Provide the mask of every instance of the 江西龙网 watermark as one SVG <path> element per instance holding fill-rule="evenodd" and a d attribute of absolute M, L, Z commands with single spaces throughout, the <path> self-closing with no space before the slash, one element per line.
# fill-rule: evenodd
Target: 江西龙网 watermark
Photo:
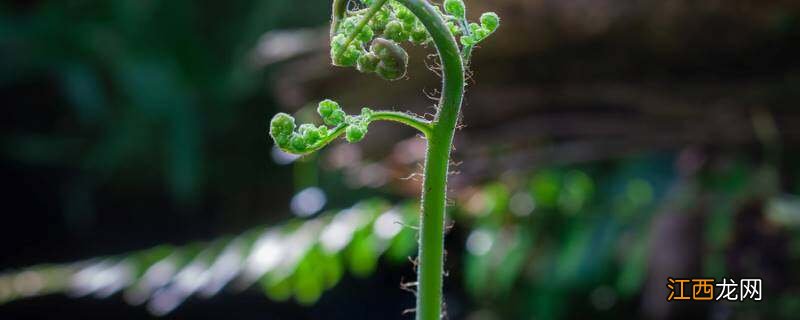
<path fill-rule="evenodd" d="M 737 281 L 736 279 L 724 278 L 718 282 L 713 278 L 675 278 L 669 277 L 666 285 L 669 290 L 667 301 L 671 301 L 675 300 L 680 301 L 692 300 L 699 301 L 718 301 L 722 300 L 733 301 L 740 301 L 749 300 L 760 301 L 762 298 L 762 279 L 758 278 L 744 278 Z"/>

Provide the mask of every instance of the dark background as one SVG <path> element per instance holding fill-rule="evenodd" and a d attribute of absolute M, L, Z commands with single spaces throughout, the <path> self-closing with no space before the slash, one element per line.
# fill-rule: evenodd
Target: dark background
<path fill-rule="evenodd" d="M 467 1 L 470 17 L 493 10 L 503 18 L 500 30 L 476 50 L 464 111 L 464 128 L 457 133 L 454 158 L 460 163 L 450 181 L 454 228 L 448 235 L 447 311 L 451 319 L 631 318 L 790 319 L 800 312 L 800 217 L 798 147 L 800 140 L 800 6 L 791 1 L 538 1 Z M 11 1 L 0 4 L 0 95 L 4 114 L 0 119 L 0 185 L 3 202 L 0 229 L 0 269 L 10 273 L 44 263 L 63 263 L 142 250 L 161 244 L 181 246 L 245 232 L 255 226 L 279 226 L 294 218 L 289 204 L 294 193 L 317 184 L 329 197 L 324 209 L 337 211 L 374 196 L 395 203 L 417 199 L 418 181 L 398 179 L 417 171 L 419 142 L 408 129 L 376 123 L 365 141 L 354 147 L 332 147 L 313 158 L 290 165 L 277 164 L 266 132 L 269 118 L 280 111 L 304 115 L 320 99 L 331 97 L 353 113 L 363 105 L 430 113 L 439 79 L 427 69 L 431 48 L 412 48 L 408 80 L 390 83 L 328 64 L 326 34 L 330 3 L 322 1 L 71 1 Z M 399 288 L 401 279 L 414 279 L 411 262 L 381 259 L 374 273 L 365 277 L 347 275 L 312 306 L 269 300 L 256 286 L 240 293 L 224 292 L 210 299 L 192 298 L 166 317 L 181 319 L 402 319 L 402 311 L 413 306 L 415 297 Z M 117 294 L 107 299 L 77 298 L 56 294 L 0 303 L 1 319 L 140 319 L 152 317 L 143 306 L 127 306 Z M 753 303 L 664 303 L 666 277 L 763 277 L 764 301 Z M 498 231 L 497 243 L 510 243 L 482 257 L 466 249 L 474 230 Z M 274 37 L 276 29 L 305 44 L 285 56 L 271 55 L 267 49 L 283 46 Z M 536 206 L 526 216 L 514 215 L 513 195 L 528 194 Z M 336 165 L 342 154 L 358 154 L 353 164 Z"/>

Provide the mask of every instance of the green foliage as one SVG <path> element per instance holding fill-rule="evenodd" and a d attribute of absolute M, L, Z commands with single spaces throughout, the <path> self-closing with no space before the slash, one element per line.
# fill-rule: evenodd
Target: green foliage
<path fill-rule="evenodd" d="M 402 78 L 406 73 L 406 69 L 408 62 L 408 55 L 401 47 L 394 42 L 378 38 L 373 41 L 371 47 L 371 54 L 374 54 L 378 59 L 378 64 L 376 65 L 375 72 L 382 78 L 389 80 L 394 80 Z"/>
<path fill-rule="evenodd" d="M 589 297 L 602 294 L 613 299 L 614 305 L 623 305 L 639 299 L 648 276 L 648 265 L 658 253 L 652 248 L 663 244 L 653 243 L 654 218 L 665 219 L 693 214 L 703 200 L 697 194 L 703 194 L 711 199 L 710 221 L 706 223 L 702 274 L 717 277 L 726 276 L 725 252 L 736 232 L 737 207 L 759 192 L 754 190 L 748 191 L 747 183 L 729 183 L 744 179 L 755 179 L 759 171 L 739 163 L 731 165 L 722 172 L 706 178 L 696 178 L 689 182 L 675 177 L 657 157 L 650 157 L 579 166 L 546 168 L 537 172 L 516 174 L 502 183 L 490 182 L 471 193 L 457 212 L 459 225 L 469 224 L 463 269 L 465 286 L 478 304 L 475 309 L 485 308 L 499 318 L 514 319 L 533 316 L 543 318 L 569 318 L 577 307 L 583 315 L 607 315 L 614 310 L 611 305 L 599 305 Z M 764 210 L 776 209 L 775 216 L 766 218 L 782 228 L 796 228 L 797 224 L 776 217 L 788 217 L 787 212 L 777 208 L 786 205 L 787 196 L 771 197 Z M 704 180 L 712 181 L 702 190 L 693 189 L 691 185 Z M 586 295 L 587 299 L 583 303 L 573 297 Z M 737 310 L 753 307 L 738 306 Z"/>
<path fill-rule="evenodd" d="M 335 12 L 331 29 L 331 58 L 334 65 L 345 67 L 356 66 L 359 71 L 365 73 L 375 73 L 385 80 L 397 80 L 404 76 L 408 61 L 407 54 L 400 44 L 410 42 L 420 45 L 429 43 L 431 39 L 429 32 L 412 12 L 400 2 L 392 0 L 364 1 L 368 9 L 348 12 L 344 5 L 334 5 L 334 11 L 339 8 L 342 12 Z M 493 12 L 484 13 L 480 18 L 480 24 L 467 22 L 465 3 L 461 0 L 448 0 L 443 4 L 446 15 L 436 6 L 437 12 L 445 19 L 450 31 L 454 37 L 460 37 L 462 45 L 471 47 L 484 40 L 499 27 L 499 17 Z M 378 51 L 391 46 L 391 55 L 381 55 Z M 384 64 L 383 68 L 378 65 L 377 60 Z M 374 46 L 376 41 L 380 43 L 379 47 Z M 465 50 L 465 54 L 471 50 Z"/>
<path fill-rule="evenodd" d="M 21 70 L 35 75 L 46 69 L 62 81 L 68 97 L 89 97 L 75 100 L 77 119 L 95 124 L 78 138 L 40 143 L 7 143 L 6 148 L 20 158 L 56 159 L 50 153 L 63 152 L 62 163 L 74 164 L 79 170 L 98 171 L 97 176 L 108 177 L 118 176 L 117 170 L 126 166 L 124 160 L 143 164 L 150 170 L 154 159 L 163 160 L 169 186 L 179 198 L 188 199 L 199 194 L 204 172 L 222 171 L 206 170 L 204 163 L 233 167 L 247 175 L 252 167 L 232 165 L 223 159 L 204 161 L 203 146 L 212 140 L 205 133 L 224 132 L 243 127 L 240 121 L 253 111 L 246 110 L 237 115 L 234 108 L 219 107 L 248 101 L 259 92 L 259 76 L 253 69 L 246 52 L 269 25 L 262 23 L 282 16 L 287 5 L 281 1 L 258 2 L 248 19 L 233 22 L 233 27 L 195 25 L 196 21 L 206 21 L 203 16 L 196 16 L 202 6 L 191 6 L 191 10 L 181 10 L 181 2 L 149 3 L 122 1 L 91 8 L 84 4 L 43 3 L 44 17 L 54 15 L 70 23 L 72 15 L 92 14 L 92 22 L 56 30 L 51 23 L 34 20 L 23 36 L 5 37 L 0 41 L 8 48 L 37 48 L 31 58 L 5 62 L 15 72 Z M 422 197 L 427 201 L 425 217 L 443 220 L 446 173 L 452 137 L 463 96 L 465 61 L 461 60 L 459 47 L 442 21 L 451 19 L 426 1 L 397 1 L 377 0 L 365 2 L 370 8 L 349 11 L 345 1 L 336 1 L 330 39 L 332 62 L 337 65 L 354 67 L 389 80 L 402 79 L 406 74 L 408 55 L 402 46 L 406 42 L 423 45 L 435 42 L 449 86 L 444 88 L 437 131 L 431 121 L 400 112 L 363 110 L 359 115 L 347 115 L 340 107 L 327 103 L 319 110 L 324 124 L 298 123 L 290 114 L 277 114 L 269 126 L 269 134 L 280 149 L 297 154 L 305 154 L 318 150 L 343 134 L 350 143 L 364 139 L 371 121 L 384 120 L 399 122 L 415 128 L 438 145 L 431 153 L 436 168 L 426 171 L 426 178 L 435 190 Z M 243 250 L 243 239 L 177 249 L 168 258 L 181 273 L 175 279 L 193 279 L 197 271 L 214 264 L 217 257 Z M 313 301 L 318 294 L 322 278 L 301 279 L 284 270 L 259 281 L 275 298 L 285 297 L 287 292 L 304 302 Z M 353 263 L 341 262 L 357 273 L 366 273 L 374 267 L 377 247 L 374 237 L 360 232 L 355 246 L 345 254 Z M 428 270 L 430 281 L 421 281 L 427 307 L 421 308 L 425 319 L 438 315 L 441 304 L 441 267 L 434 264 Z M 91 275 L 96 269 L 147 277 L 136 257 L 124 257 L 105 259 L 80 274 Z M 420 232 L 431 250 L 421 261 L 442 259 L 442 250 L 429 244 L 442 243 L 442 227 L 436 222 L 427 228 L 436 232 Z M 92 62 L 64 57 L 65 66 L 52 63 L 48 52 L 70 52 L 91 55 Z M 235 48 L 221 55 L 207 49 L 207 40 L 222 48 Z M 101 29 L 95 26 L 106 20 L 121 21 L 119 26 Z M 153 139 L 153 130 L 168 131 L 168 139 Z M 136 47 L 129 39 L 149 39 L 147 47 Z M 68 152 L 88 148 L 86 160 Z M 201 116 L 220 120 L 217 127 L 203 122 Z M 294 262 L 303 273 L 308 267 L 299 260 Z M 24 152 L 15 151 L 18 144 L 25 144 Z M 329 258 L 323 253 L 307 256 Z M 141 17 L 153 17 L 144 24 Z M 149 289 L 133 284 L 142 292 Z M 195 30 L 214 30 L 212 34 Z M 237 61 L 227 65 L 218 61 Z M 204 12 L 215 17 L 216 11 Z"/>
<path fill-rule="evenodd" d="M 486 32 L 492 33 L 496 31 L 499 26 L 500 18 L 496 13 L 492 12 L 488 12 L 482 14 L 480 18 L 481 26 Z"/>
<path fill-rule="evenodd" d="M 450 251 L 451 269 L 464 271 L 460 279 L 475 303 L 470 309 L 489 310 L 498 317 L 513 319 L 534 315 L 545 318 L 567 317 L 571 306 L 593 315 L 604 315 L 605 310 L 595 310 L 590 299 L 574 300 L 574 296 L 591 296 L 598 292 L 614 296 L 622 305 L 637 300 L 647 277 L 652 218 L 685 212 L 653 211 L 665 203 L 676 205 L 670 190 L 685 190 L 670 172 L 655 170 L 649 164 L 659 159 L 622 160 L 614 167 L 603 164 L 548 168 L 534 172 L 517 172 L 513 177 L 473 187 L 466 200 L 458 202 L 453 213 L 457 228 L 448 241 L 465 241 L 465 252 Z M 373 274 L 380 258 L 393 262 L 403 263 L 417 246 L 417 231 L 411 227 L 419 222 L 415 203 L 393 206 L 381 201 L 365 201 L 345 210 L 327 213 L 310 220 L 293 220 L 276 227 L 254 229 L 236 236 L 182 246 L 159 246 L 151 249 L 67 264 L 38 266 L 0 275 L 0 295 L 7 301 L 40 294 L 66 292 L 104 297 L 113 283 L 105 282 L 86 292 L 80 285 L 123 271 L 136 280 L 124 282 L 124 298 L 130 303 L 152 302 L 158 289 L 170 290 L 170 282 L 181 282 L 188 270 L 200 270 L 211 279 L 226 279 L 222 261 L 234 261 L 236 273 L 226 285 L 256 284 L 268 298 L 280 301 L 293 299 L 303 304 L 311 304 L 337 283 L 345 273 L 361 277 Z M 724 253 L 736 227 L 734 219 L 737 205 L 754 194 L 744 182 L 736 187 L 717 182 L 756 178 L 752 167 L 739 164 L 708 178 L 708 191 L 714 201 L 704 243 L 708 252 L 704 257 L 705 275 L 725 276 Z M 796 231 L 799 200 L 794 196 L 782 195 L 769 199 L 765 208 L 766 219 L 776 226 Z M 169 282 L 156 286 L 148 285 L 148 272 L 166 264 L 174 265 Z M 27 278 L 44 280 L 42 288 L 35 292 L 17 292 L 13 284 Z M 217 286 L 208 281 L 193 293 L 202 296 L 215 295 Z M 680 206 L 695 207 L 698 199 L 692 198 Z M 535 199 L 550 199 L 552 206 L 542 205 Z M 253 268 L 253 260 L 270 267 Z M 783 294 L 774 296 L 775 300 L 787 299 Z M 797 260 L 800 250 L 790 253 Z M 295 253 L 277 248 L 293 248 Z M 620 208 L 630 211 L 620 215 Z M 736 308 L 753 308 L 742 304 Z"/>
<path fill-rule="evenodd" d="M 171 311 L 191 295 L 207 297 L 215 295 L 225 286 L 248 287 L 257 283 L 268 298 L 278 301 L 293 299 L 304 305 L 314 304 L 324 292 L 337 284 L 347 270 L 357 276 L 364 277 L 373 273 L 380 257 L 386 255 L 389 262 L 397 263 L 404 262 L 417 246 L 413 231 L 403 226 L 416 222 L 416 204 L 410 203 L 392 206 L 381 200 L 368 200 L 342 211 L 325 213 L 313 219 L 288 221 L 281 226 L 255 228 L 233 237 L 224 237 L 211 241 L 179 246 L 162 245 L 149 249 L 72 263 L 36 266 L 17 271 L 0 274 L 0 304 L 23 298 L 54 293 L 67 293 L 78 296 L 92 295 L 100 299 L 121 290 L 126 301 L 132 304 L 148 303 L 148 309 L 158 316 Z M 39 282 L 38 288 L 26 289 L 13 283 Z M 178 294 L 178 301 L 162 300 L 160 294 Z"/>
<path fill-rule="evenodd" d="M 365 1 L 366 9 L 349 12 L 345 0 L 335 0 L 333 7 L 330 40 L 330 51 L 332 62 L 335 66 L 354 67 L 363 73 L 374 73 L 386 80 L 396 80 L 405 77 L 408 64 L 408 54 L 399 44 L 408 41 L 419 44 L 424 44 L 432 40 L 428 31 L 419 19 L 406 6 L 394 0 Z M 353 143 L 363 140 L 367 132 L 369 123 L 381 117 L 373 118 L 371 110 L 365 108 L 360 116 L 348 116 L 335 101 L 327 99 L 319 103 L 318 112 L 324 124 L 333 128 L 303 124 L 297 131 L 293 117 L 284 113 L 276 114 L 270 123 L 270 135 L 278 147 L 287 152 L 297 154 L 306 154 L 317 150 L 333 140 L 344 132 L 347 141 Z M 484 13 L 481 17 L 481 24 L 466 25 L 464 2 L 460 1 L 446 1 L 444 10 L 452 15 L 444 15 L 438 7 L 434 7 L 435 13 L 447 21 L 447 29 L 455 36 L 463 34 L 462 43 L 470 48 L 465 48 L 464 56 L 468 56 L 472 46 L 484 39 L 496 30 L 499 24 L 499 17 L 493 13 Z M 405 114 L 401 119 L 388 119 L 408 124 L 427 134 L 429 126 L 426 120 Z M 382 37 L 374 37 L 382 33 Z"/>
<path fill-rule="evenodd" d="M 345 118 L 346 114 L 341 109 L 338 103 L 329 99 L 327 99 L 320 102 L 317 109 L 318 114 L 320 115 L 326 125 L 337 126 L 344 123 Z"/>
<path fill-rule="evenodd" d="M 271 30 L 314 26 L 328 17 L 328 7 L 304 5 L 299 15 L 294 0 L 236 0 L 203 4 L 191 1 L 157 1 L 122 0 L 118 1 L 41 2 L 23 6 L 7 3 L 0 5 L 1 83 L 5 92 L 22 98 L 16 101 L 7 101 L 8 107 L 27 111 L 14 114 L 16 125 L 9 127 L 0 144 L 0 151 L 6 159 L 25 165 L 55 167 L 79 173 L 66 189 L 73 193 L 92 194 L 95 186 L 114 184 L 117 189 L 154 189 L 166 191 L 172 202 L 195 206 L 206 195 L 219 189 L 205 184 L 222 170 L 227 177 L 225 191 L 218 198 L 229 199 L 245 190 L 231 182 L 252 177 L 262 148 L 255 148 L 253 140 L 230 138 L 234 136 L 255 136 L 263 132 L 263 120 L 251 115 L 260 112 L 274 113 L 277 108 L 269 90 L 263 90 L 264 69 L 253 67 L 250 51 L 264 33 Z M 64 195 L 62 207 L 73 208 L 66 219 L 90 221 L 93 210 L 91 201 L 83 202 L 77 197 Z M 25 99 L 32 96 L 42 100 L 35 108 L 25 105 Z M 43 124 L 54 124 L 33 128 L 24 124 L 30 117 Z M 250 157 L 231 156 L 231 150 L 250 150 Z M 218 152 L 218 141 L 226 141 L 227 152 Z M 32 94 L 14 89 L 23 87 L 34 90 Z"/>
<path fill-rule="evenodd" d="M 465 35 L 460 38 L 461 43 L 466 46 L 473 46 L 484 40 L 496 30 L 499 25 L 500 20 L 496 13 L 492 12 L 483 13 L 480 18 L 480 24 L 474 23 L 469 23 L 467 29 L 463 30 Z"/>
<path fill-rule="evenodd" d="M 463 0 L 445 0 L 443 5 L 446 13 L 450 14 L 459 19 L 464 19 L 466 16 L 466 9 Z"/>
<path fill-rule="evenodd" d="M 284 113 L 278 113 L 271 119 L 269 134 L 275 142 L 278 147 L 287 152 L 295 154 L 305 154 L 317 150 L 334 139 L 344 131 L 347 142 L 355 143 L 363 139 L 366 134 L 369 123 L 374 120 L 372 110 L 368 108 L 362 108 L 361 115 L 346 115 L 337 102 L 327 99 L 319 103 L 317 110 L 325 125 L 316 126 L 312 124 L 303 124 L 297 127 L 293 117 Z M 331 129 L 327 125 L 333 126 Z"/>

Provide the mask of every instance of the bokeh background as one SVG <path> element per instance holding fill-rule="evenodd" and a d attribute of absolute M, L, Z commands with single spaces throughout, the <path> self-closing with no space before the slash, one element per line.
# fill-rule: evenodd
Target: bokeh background
<path fill-rule="evenodd" d="M 436 65 L 431 48 L 410 48 L 411 64 L 407 80 L 390 83 L 328 64 L 327 41 L 328 1 L 71 0 L 67 1 L 6 1 L 0 4 L 0 93 L 4 114 L 0 119 L 0 179 L 2 190 L 0 241 L 0 319 L 410 319 L 413 297 L 416 207 L 424 142 L 410 130 L 389 124 L 373 124 L 365 141 L 353 146 L 340 141 L 314 156 L 298 159 L 276 152 L 266 134 L 269 118 L 279 110 L 313 122 L 315 104 L 326 97 L 336 99 L 353 113 L 362 106 L 433 114 L 439 78 L 426 68 Z M 793 319 L 800 311 L 800 85 L 800 5 L 793 1 L 744 1 L 499 0 L 467 2 L 470 17 L 494 10 L 503 18 L 502 27 L 475 52 L 461 130 L 457 133 L 451 186 L 445 286 L 448 319 L 672 319 Z M 763 278 L 763 301 L 688 303 L 666 302 L 668 277 Z"/>

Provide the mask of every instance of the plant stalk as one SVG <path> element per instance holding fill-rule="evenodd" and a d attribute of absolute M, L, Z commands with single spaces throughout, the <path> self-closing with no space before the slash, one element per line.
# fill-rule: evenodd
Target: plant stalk
<path fill-rule="evenodd" d="M 444 250 L 444 225 L 447 189 L 447 180 L 453 136 L 457 123 L 464 92 L 464 65 L 455 39 L 434 7 L 425 0 L 397 0 L 408 8 L 422 23 L 430 34 L 439 55 L 443 73 L 442 95 L 428 140 L 421 205 L 418 266 L 418 285 L 416 315 L 417 320 L 439 320 L 442 316 L 442 298 Z"/>

